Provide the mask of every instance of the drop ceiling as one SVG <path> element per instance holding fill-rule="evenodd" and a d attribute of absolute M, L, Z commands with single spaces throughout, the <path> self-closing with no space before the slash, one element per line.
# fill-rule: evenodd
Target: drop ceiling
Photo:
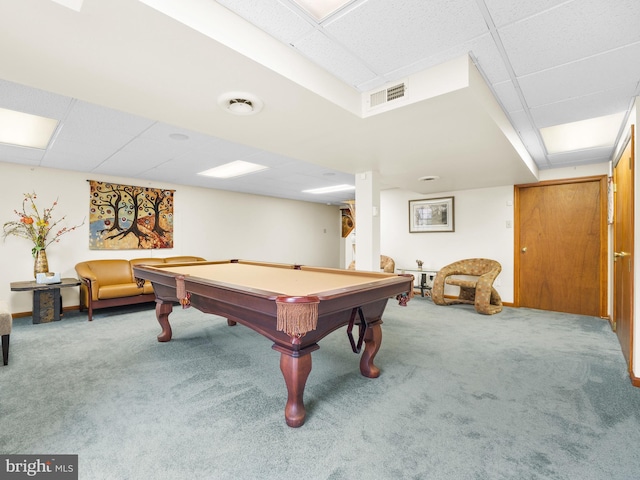
<path fill-rule="evenodd" d="M 353 182 L 356 173 L 378 171 L 382 188 L 404 188 L 425 196 L 443 191 L 533 182 L 539 170 L 610 161 L 615 137 L 608 144 L 562 153 L 547 153 L 540 129 L 614 114 L 619 121 L 618 138 L 634 98 L 640 94 L 640 3 L 635 0 L 533 0 L 354 0 L 319 22 L 290 0 L 109 0 L 57 1 L 23 0 L 0 5 L 0 107 L 58 119 L 61 123 L 46 150 L 0 145 L 0 161 L 85 172 L 90 176 L 109 175 L 335 204 L 354 197 L 351 191 L 314 196 L 301 191 Z M 233 116 L 217 105 L 220 97 L 230 92 L 245 92 L 263 101 L 262 111 L 254 116 Z M 196 174 L 236 159 L 262 164 L 270 169 L 234 179 L 219 180 Z M 406 88 L 404 96 L 374 108 L 369 105 L 373 94 L 401 84 Z M 439 181 L 420 182 L 427 175 L 439 176 Z"/>

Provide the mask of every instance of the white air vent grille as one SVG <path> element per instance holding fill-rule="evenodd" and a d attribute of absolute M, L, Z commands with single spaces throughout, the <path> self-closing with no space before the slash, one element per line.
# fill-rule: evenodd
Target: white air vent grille
<path fill-rule="evenodd" d="M 404 97 L 405 91 L 405 84 L 403 83 L 398 85 L 397 85 L 388 89 L 387 90 L 387 101 L 389 101 Z"/>
<path fill-rule="evenodd" d="M 388 102 L 394 100 L 405 97 L 405 85 L 406 84 L 402 83 L 377 92 L 370 95 L 370 107 L 374 107 Z"/>
<path fill-rule="evenodd" d="M 361 96 L 361 105 L 363 118 L 389 111 L 411 103 L 415 91 L 409 89 L 409 79 L 405 78 L 399 79 L 385 88 L 372 89 L 367 92 L 363 92 Z"/>
<path fill-rule="evenodd" d="M 370 106 L 373 107 L 386 103 L 387 99 L 387 90 L 384 90 L 371 94 L 370 99 Z"/>

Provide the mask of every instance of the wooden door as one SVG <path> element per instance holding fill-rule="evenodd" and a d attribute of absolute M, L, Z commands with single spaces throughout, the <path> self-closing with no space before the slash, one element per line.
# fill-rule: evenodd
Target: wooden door
<path fill-rule="evenodd" d="M 629 367 L 631 366 L 632 350 L 633 308 L 633 248 L 634 210 L 633 206 L 634 190 L 634 143 L 632 130 L 629 142 L 614 169 L 614 255 L 613 318 L 612 325 L 618 337 L 623 354 Z"/>
<path fill-rule="evenodd" d="M 515 191 L 516 209 L 516 286 L 515 297 L 516 305 L 538 309 L 595 316 L 606 316 L 606 176 L 601 176 L 517 186 Z"/>

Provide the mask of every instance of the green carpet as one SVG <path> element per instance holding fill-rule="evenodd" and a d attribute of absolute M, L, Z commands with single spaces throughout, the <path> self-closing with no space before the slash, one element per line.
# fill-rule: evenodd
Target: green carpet
<path fill-rule="evenodd" d="M 510 308 L 495 316 L 478 315 L 468 306 L 439 307 L 417 296 L 404 308 L 390 300 L 384 318 L 382 347 L 375 361 L 383 372 L 377 380 L 362 377 L 343 328 L 321 341 L 305 391 L 306 424 L 297 430 L 287 427 L 283 418 L 286 390 L 279 368 L 279 355 L 268 340 L 244 326 L 228 327 L 223 319 L 193 310 L 175 309 L 171 316 L 175 339 L 163 345 L 154 339 L 159 329 L 152 306 L 99 310 L 90 324 L 81 313 L 67 313 L 61 322 L 33 325 L 30 318 L 15 319 L 8 367 L 0 367 L 0 452 L 7 454 L 79 454 L 79 479 L 113 479 L 355 479 L 640 479 L 640 390 L 631 386 L 615 334 L 603 319 Z"/>

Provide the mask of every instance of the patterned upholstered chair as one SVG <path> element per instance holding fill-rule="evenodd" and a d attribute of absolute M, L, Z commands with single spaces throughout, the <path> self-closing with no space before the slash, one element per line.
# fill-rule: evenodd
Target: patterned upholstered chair
<path fill-rule="evenodd" d="M 458 261 L 444 267 L 437 273 L 432 290 L 432 301 L 438 305 L 469 304 L 474 305 L 478 313 L 489 315 L 502 311 L 502 302 L 500 296 L 493 286 L 493 282 L 501 271 L 501 264 L 494 260 L 479 258 L 473 258 Z M 445 298 L 444 293 L 445 285 L 454 285 L 460 287 L 460 295 L 456 298 Z"/>
<path fill-rule="evenodd" d="M 395 264 L 394 260 L 390 257 L 381 254 L 380 259 L 380 268 L 386 273 L 395 273 Z M 352 261 L 347 269 L 354 270 L 355 268 L 355 261 Z"/>
<path fill-rule="evenodd" d="M 12 316 L 9 310 L 8 304 L 4 301 L 0 301 L 0 333 L 2 348 L 3 365 L 8 365 L 9 346 L 10 336 L 12 328 Z"/>

